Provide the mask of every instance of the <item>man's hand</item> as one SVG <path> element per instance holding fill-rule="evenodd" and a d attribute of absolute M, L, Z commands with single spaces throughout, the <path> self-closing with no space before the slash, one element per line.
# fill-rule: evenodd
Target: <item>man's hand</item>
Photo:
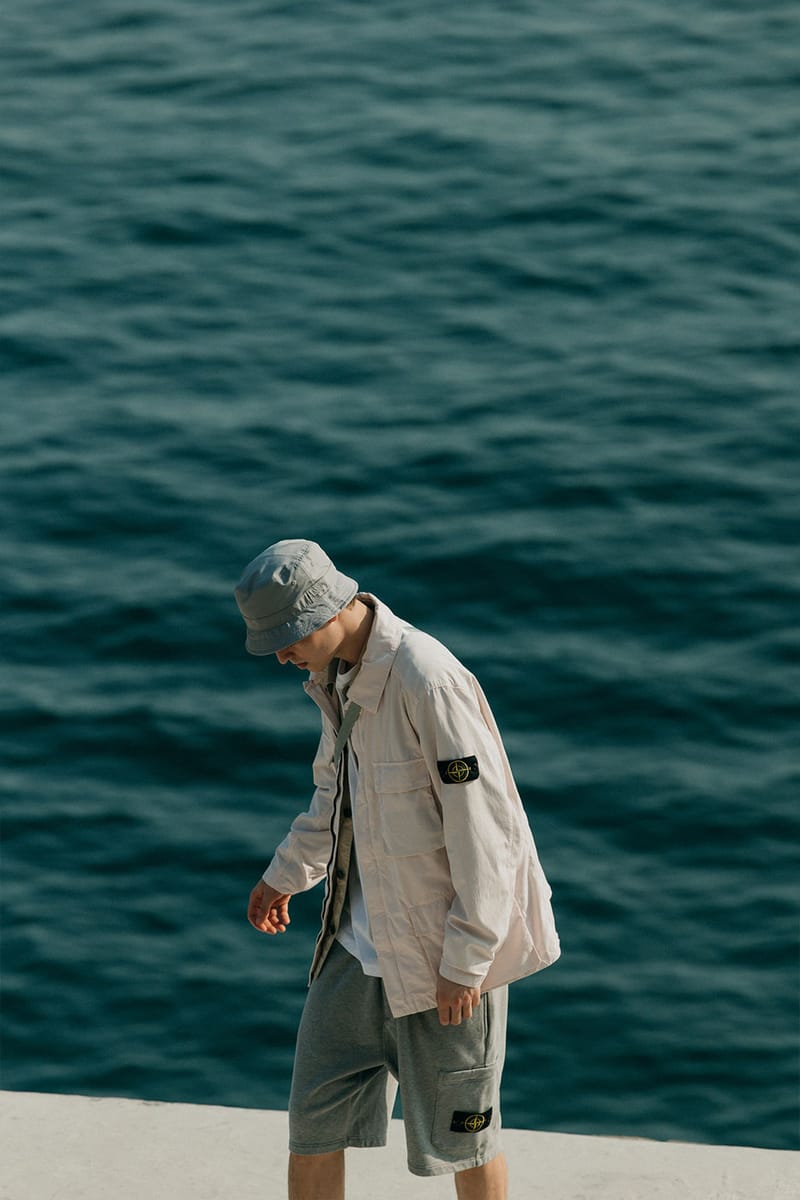
<path fill-rule="evenodd" d="M 261 879 L 252 890 L 250 895 L 247 915 L 249 923 L 257 930 L 271 934 L 285 932 L 290 920 L 288 913 L 289 894 L 280 894 Z"/>
<path fill-rule="evenodd" d="M 474 1010 L 480 1005 L 480 989 L 476 987 L 471 988 L 452 982 L 439 974 L 437 981 L 437 1006 L 440 1025 L 459 1025 L 461 1021 L 471 1019 Z"/>

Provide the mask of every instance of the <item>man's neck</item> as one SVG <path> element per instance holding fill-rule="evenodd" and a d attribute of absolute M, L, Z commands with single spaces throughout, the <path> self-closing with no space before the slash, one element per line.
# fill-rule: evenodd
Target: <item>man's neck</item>
<path fill-rule="evenodd" d="M 373 609 L 358 599 L 352 609 L 347 609 L 343 615 L 344 636 L 338 650 L 338 655 L 342 669 L 346 671 L 360 661 L 367 643 L 371 629 L 374 616 Z"/>

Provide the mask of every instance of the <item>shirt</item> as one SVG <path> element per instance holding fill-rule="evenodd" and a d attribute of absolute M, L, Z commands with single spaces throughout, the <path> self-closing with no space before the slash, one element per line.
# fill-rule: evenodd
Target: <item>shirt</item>
<path fill-rule="evenodd" d="M 360 963 L 365 974 L 379 978 L 381 973 L 376 950 L 369 927 L 369 920 L 363 893 L 358 862 L 358 839 L 354 839 L 349 869 L 348 896 L 336 938 Z M 359 670 L 360 662 L 345 671 L 339 670 L 336 677 L 336 688 L 342 714 L 347 706 L 349 689 Z M 350 744 L 345 751 L 348 763 L 348 783 L 352 806 L 358 794 L 358 765 L 356 755 Z"/>

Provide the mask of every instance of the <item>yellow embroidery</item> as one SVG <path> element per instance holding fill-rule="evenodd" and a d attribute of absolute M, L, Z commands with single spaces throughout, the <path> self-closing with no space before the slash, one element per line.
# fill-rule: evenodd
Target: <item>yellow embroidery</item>
<path fill-rule="evenodd" d="M 462 760 L 454 760 L 447 766 L 447 772 L 448 778 L 457 783 L 464 783 L 469 777 L 470 769 L 467 763 Z"/>

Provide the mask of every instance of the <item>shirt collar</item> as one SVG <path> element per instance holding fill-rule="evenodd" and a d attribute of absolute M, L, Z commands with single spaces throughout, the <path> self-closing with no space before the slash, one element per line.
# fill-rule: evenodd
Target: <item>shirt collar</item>
<path fill-rule="evenodd" d="M 377 711 L 384 689 L 407 624 L 396 617 L 389 607 L 369 593 L 359 593 L 358 598 L 372 607 L 374 612 L 373 622 L 362 656 L 360 669 L 349 690 L 349 699 L 358 703 L 362 709 L 373 713 Z M 322 671 L 311 676 L 311 684 L 324 686 L 327 682 L 327 672 Z"/>

